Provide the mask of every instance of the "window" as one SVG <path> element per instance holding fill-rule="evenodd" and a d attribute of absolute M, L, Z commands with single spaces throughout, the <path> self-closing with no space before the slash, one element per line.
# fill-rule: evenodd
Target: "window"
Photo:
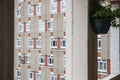
<path fill-rule="evenodd" d="M 58 80 L 56 79 L 55 78 L 55 77 L 53 73 L 51 73 L 50 76 L 50 80 Z"/>
<path fill-rule="evenodd" d="M 107 70 L 106 64 L 106 60 L 98 60 L 98 72 L 106 72 Z"/>
<path fill-rule="evenodd" d="M 60 76 L 60 80 L 65 80 L 65 77 L 64 76 Z"/>
<path fill-rule="evenodd" d="M 20 21 L 18 24 L 18 30 L 19 32 L 23 32 L 24 31 L 24 27 L 22 23 Z"/>
<path fill-rule="evenodd" d="M 41 38 L 36 38 L 36 48 L 41 48 L 41 44 L 42 44 Z"/>
<path fill-rule="evenodd" d="M 42 7 L 40 2 L 37 6 L 36 4 L 36 13 L 37 15 L 41 15 L 41 7 Z"/>
<path fill-rule="evenodd" d="M 51 1 L 50 4 L 50 12 L 53 13 L 57 13 L 57 2 L 53 1 Z"/>
<path fill-rule="evenodd" d="M 20 7 L 16 9 L 16 17 L 19 18 L 21 17 L 21 7 Z"/>
<path fill-rule="evenodd" d="M 61 48 L 64 48 L 62 49 L 66 48 L 66 40 L 67 39 L 63 38 L 61 40 Z"/>
<path fill-rule="evenodd" d="M 20 78 L 21 76 L 21 70 L 20 69 L 16 69 L 16 78 Z"/>
<path fill-rule="evenodd" d="M 101 38 L 98 38 L 98 51 L 101 51 Z"/>
<path fill-rule="evenodd" d="M 27 22 L 29 23 L 26 23 L 26 30 L 28 33 L 31 29 L 31 22 Z"/>
<path fill-rule="evenodd" d="M 53 20 L 49 20 L 51 21 L 48 21 L 48 31 L 53 31 Z"/>
<path fill-rule="evenodd" d="M 20 3 L 24 1 L 25 0 L 18 0 L 19 2 Z"/>
<path fill-rule="evenodd" d="M 44 31 L 45 29 L 45 22 L 40 20 L 38 26 L 39 31 Z"/>
<path fill-rule="evenodd" d="M 36 72 L 36 80 L 42 80 L 42 77 L 41 72 Z"/>
<path fill-rule="evenodd" d="M 24 64 L 24 55 L 20 54 L 18 56 L 18 62 L 22 64 Z"/>
<path fill-rule="evenodd" d="M 54 65 L 54 57 L 52 56 L 48 56 L 48 65 L 49 67 L 53 67 Z"/>
<path fill-rule="evenodd" d="M 57 39 L 55 38 L 51 38 L 51 47 L 52 49 L 56 49 L 57 47 Z"/>
<path fill-rule="evenodd" d="M 34 42 L 33 38 L 29 38 L 28 41 L 28 46 L 29 48 L 33 48 L 33 40 Z"/>
<path fill-rule="evenodd" d="M 28 5 L 28 16 L 33 16 L 34 12 L 34 7 L 30 5 Z"/>
<path fill-rule="evenodd" d="M 17 48 L 21 47 L 22 45 L 22 43 L 21 38 L 17 38 L 16 40 L 16 44 Z"/>
<path fill-rule="evenodd" d="M 45 64 L 45 56 L 40 55 L 39 58 L 39 62 L 40 66 L 44 66 Z"/>
<path fill-rule="evenodd" d="M 65 0 L 61 0 L 60 4 L 61 2 L 61 12 L 65 12 L 66 8 L 66 4 Z"/>
<path fill-rule="evenodd" d="M 26 59 L 26 63 L 29 64 L 30 62 L 30 54 L 26 54 L 28 55 L 25 55 Z"/>
<path fill-rule="evenodd" d="M 33 76 L 34 78 L 33 73 L 32 71 L 28 71 L 28 80 L 33 80 Z"/>

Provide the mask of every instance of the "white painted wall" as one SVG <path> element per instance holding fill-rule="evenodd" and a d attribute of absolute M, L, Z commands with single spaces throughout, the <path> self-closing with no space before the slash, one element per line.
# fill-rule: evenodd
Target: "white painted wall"
<path fill-rule="evenodd" d="M 119 43 L 119 28 L 116 29 L 116 28 L 111 27 L 110 30 L 110 53 L 111 67 L 111 74 L 116 74 L 120 73 L 120 59 L 119 46 L 120 46 Z"/>

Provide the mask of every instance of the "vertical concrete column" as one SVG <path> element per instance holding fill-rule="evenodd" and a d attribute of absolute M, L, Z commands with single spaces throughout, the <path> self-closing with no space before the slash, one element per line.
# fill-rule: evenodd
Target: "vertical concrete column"
<path fill-rule="evenodd" d="M 67 0 L 66 5 L 67 3 L 66 21 L 67 19 L 66 30 L 66 39 L 67 43 L 66 52 L 66 80 L 97 80 L 97 37 L 92 30 L 90 26 L 89 13 L 89 0 Z"/>
<path fill-rule="evenodd" d="M 0 80 L 13 80 L 13 76 L 14 72 L 13 74 L 14 64 L 14 0 L 1 0 L 0 3 L 0 11 L 1 9 L 0 14 Z"/>

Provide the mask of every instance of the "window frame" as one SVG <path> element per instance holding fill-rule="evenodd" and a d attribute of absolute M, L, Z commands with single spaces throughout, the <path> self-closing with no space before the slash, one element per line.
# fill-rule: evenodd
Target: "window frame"
<path fill-rule="evenodd" d="M 20 22 L 18 24 L 18 30 L 20 33 L 24 32 L 24 24 Z M 21 30 L 20 28 L 21 26 Z"/>
<path fill-rule="evenodd" d="M 15 15 L 16 13 L 16 18 L 21 18 L 21 7 L 17 7 L 19 8 L 16 8 L 16 12 Z"/>
<path fill-rule="evenodd" d="M 42 75 L 41 71 L 37 71 L 39 72 L 36 72 L 36 80 L 42 80 Z M 41 78 L 37 78 L 38 76 L 37 75 L 41 76 L 39 77 Z"/>
<path fill-rule="evenodd" d="M 41 49 L 42 43 L 41 37 L 37 37 L 39 38 L 36 38 L 36 47 L 37 49 Z M 38 41 L 40 41 L 40 45 L 38 46 L 37 42 L 38 44 Z"/>
<path fill-rule="evenodd" d="M 20 79 L 21 75 L 21 69 L 19 68 L 20 69 L 16 69 L 16 78 Z M 19 76 L 18 74 L 19 72 Z"/>
<path fill-rule="evenodd" d="M 31 54 L 26 54 L 25 56 L 26 60 L 26 64 L 30 64 L 31 63 L 30 58 L 31 60 L 30 55 Z M 28 58 L 27 59 L 27 57 L 28 57 Z"/>
<path fill-rule="evenodd" d="M 57 12 L 57 1 L 52 1 L 54 0 L 50 1 L 50 13 L 52 14 L 56 14 Z"/>
<path fill-rule="evenodd" d="M 98 60 L 98 72 L 103 72 L 103 73 L 106 73 L 107 72 L 107 61 L 105 60 L 100 59 Z M 104 68 L 104 66 L 106 67 L 106 69 Z M 99 64 L 102 63 L 102 65 Z M 102 66 L 102 69 L 100 68 Z M 104 65 L 105 64 L 105 65 Z"/>
<path fill-rule="evenodd" d="M 54 67 L 54 57 L 55 56 L 51 55 L 47 57 L 48 59 L 48 67 Z M 51 58 L 51 62 L 50 64 L 50 60 Z"/>
<path fill-rule="evenodd" d="M 28 5 L 28 16 L 31 17 L 34 15 L 34 6 L 30 5 Z"/>
<path fill-rule="evenodd" d="M 26 23 L 26 32 L 30 32 L 31 30 L 31 21 L 30 21 Z"/>
<path fill-rule="evenodd" d="M 51 49 L 55 50 L 54 49 L 57 49 L 57 45 L 58 45 L 57 38 L 53 38 L 52 36 L 50 41 L 51 42 L 50 45 L 51 45 Z M 55 46 L 54 46 L 54 43 L 55 43 Z M 55 42 L 54 42 L 55 41 Z"/>
<path fill-rule="evenodd" d="M 36 14 L 37 16 L 41 15 L 42 11 L 42 4 L 40 3 L 39 2 L 36 6 Z"/>
<path fill-rule="evenodd" d="M 22 46 L 22 39 L 20 38 L 16 38 L 16 46 L 17 48 L 21 48 Z M 18 44 L 19 41 L 19 46 Z"/>
<path fill-rule="evenodd" d="M 43 55 L 39 55 L 39 65 L 41 66 L 45 66 L 45 56 Z M 43 62 L 41 62 L 42 60 L 40 59 L 43 59 Z"/>
<path fill-rule="evenodd" d="M 28 48 L 33 49 L 34 47 L 34 39 L 29 37 L 28 40 Z M 32 43 L 30 43 L 31 40 Z M 31 44 L 33 45 L 30 45 Z"/>
<path fill-rule="evenodd" d="M 50 19 L 52 20 L 47 21 L 48 30 L 49 32 L 53 32 L 54 25 L 53 18 Z M 49 27 L 49 25 L 50 25 L 50 26 Z"/>
<path fill-rule="evenodd" d="M 60 42 L 61 41 L 60 43 L 61 45 L 61 49 L 66 49 L 66 38 L 61 38 Z M 65 44 L 63 44 L 64 42 L 62 41 L 65 41 Z M 64 45 L 65 45 L 65 46 L 64 47 Z"/>
<path fill-rule="evenodd" d="M 30 71 L 29 69 L 28 74 L 28 80 L 33 80 L 34 79 L 34 75 L 33 71 Z M 32 73 L 32 78 L 31 76 Z"/>
<path fill-rule="evenodd" d="M 65 12 L 66 10 L 66 1 L 65 0 L 61 0 L 60 2 L 60 6 L 61 12 Z"/>
<path fill-rule="evenodd" d="M 44 32 L 45 30 L 45 21 L 39 20 L 38 23 L 38 29 L 40 32 Z"/>

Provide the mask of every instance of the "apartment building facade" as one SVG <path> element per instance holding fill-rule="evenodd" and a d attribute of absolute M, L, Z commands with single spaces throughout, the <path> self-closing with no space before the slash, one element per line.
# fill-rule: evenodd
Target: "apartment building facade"
<path fill-rule="evenodd" d="M 14 57 L 14 80 L 65 80 L 66 70 L 66 0 L 15 0 L 15 5 L 14 3 L 15 9 L 14 11 L 15 15 L 14 23 L 15 27 L 15 35 L 14 42 L 15 40 Z"/>
<path fill-rule="evenodd" d="M 107 33 L 109 34 L 103 34 L 105 35 L 101 34 L 103 35 L 98 35 L 98 80 L 109 80 L 119 74 L 120 74 L 120 66 L 119 68 L 120 64 L 120 62 L 119 58 L 120 60 L 119 47 L 119 28 L 115 28 L 111 27 L 109 32 Z"/>

